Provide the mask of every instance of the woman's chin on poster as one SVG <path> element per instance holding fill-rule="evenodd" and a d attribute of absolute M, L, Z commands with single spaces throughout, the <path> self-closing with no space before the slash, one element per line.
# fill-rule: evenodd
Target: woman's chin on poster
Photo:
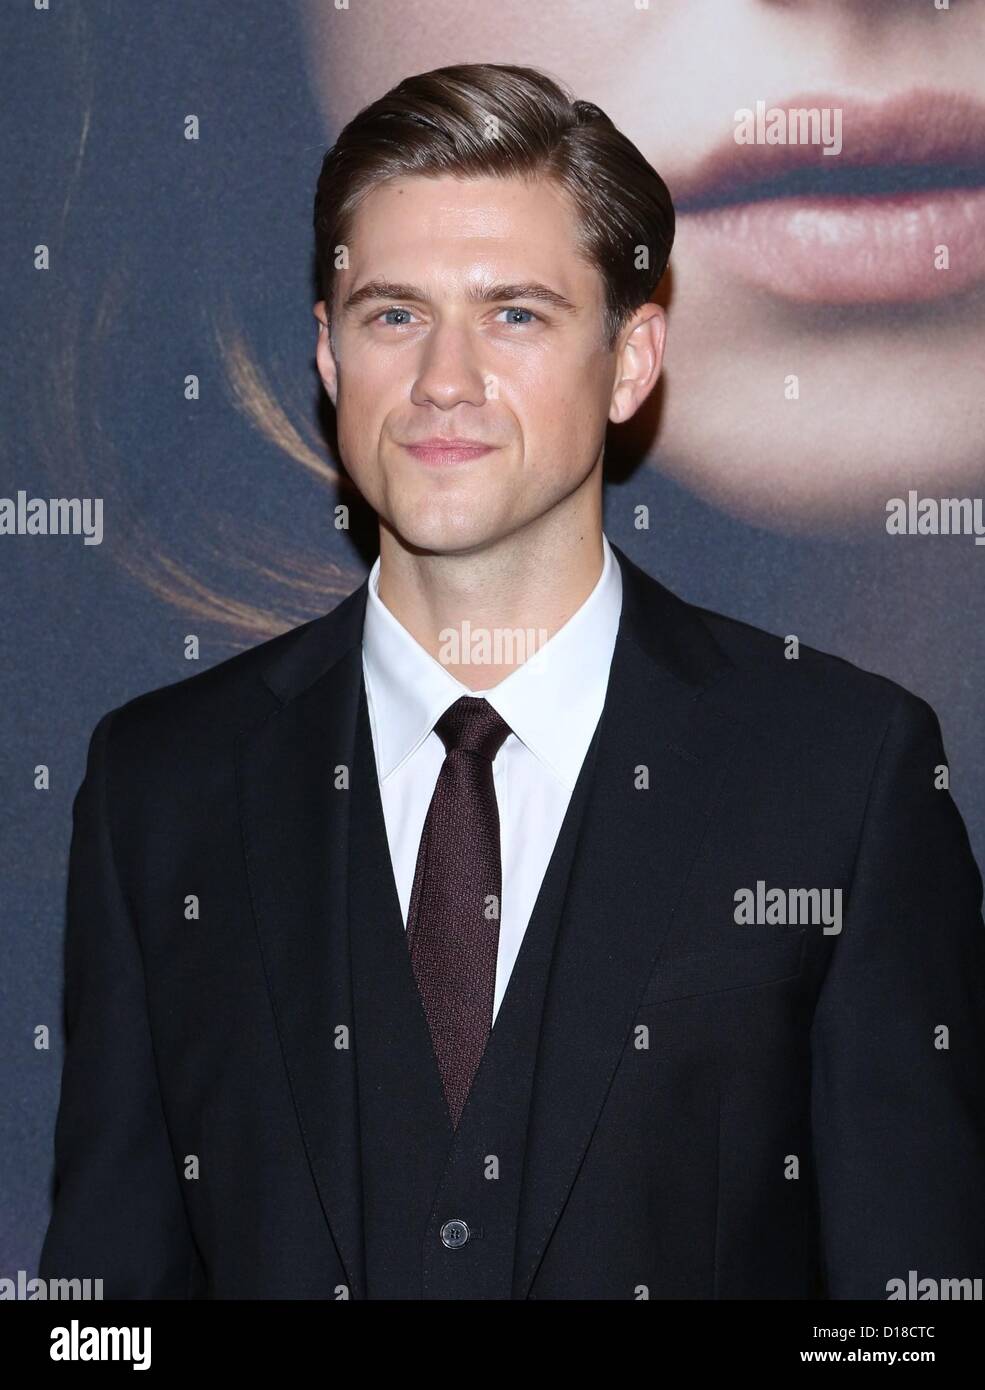
<path fill-rule="evenodd" d="M 717 507 L 750 522 L 783 531 L 882 531 L 890 497 L 974 495 L 985 473 L 985 338 L 985 0 L 856 0 L 538 0 L 481 4 L 474 0 L 353 0 L 346 11 L 325 0 L 304 0 L 306 47 L 314 90 L 331 132 L 406 74 L 456 62 L 499 61 L 539 66 L 606 111 L 652 161 L 672 191 L 679 219 L 671 267 L 661 288 L 671 318 L 664 378 L 650 414 L 617 442 Z"/>

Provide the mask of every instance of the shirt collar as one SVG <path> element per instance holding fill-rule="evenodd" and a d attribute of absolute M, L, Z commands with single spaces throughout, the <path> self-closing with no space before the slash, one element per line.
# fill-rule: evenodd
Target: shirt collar
<path fill-rule="evenodd" d="M 378 597 L 379 556 L 369 573 L 362 653 L 380 782 L 392 774 L 427 738 L 442 713 L 462 695 L 484 696 L 503 718 L 519 740 L 566 785 L 572 790 L 603 706 L 622 603 L 621 569 L 603 532 L 603 567 L 595 587 L 577 611 L 535 654 L 490 690 L 471 691 L 416 641 Z"/>

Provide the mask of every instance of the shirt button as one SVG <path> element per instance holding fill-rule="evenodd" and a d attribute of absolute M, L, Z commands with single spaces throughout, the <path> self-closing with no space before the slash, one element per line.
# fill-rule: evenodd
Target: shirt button
<path fill-rule="evenodd" d="M 459 1219 L 454 1219 L 444 1223 L 440 1230 L 441 1242 L 449 1249 L 461 1248 L 469 1239 L 470 1231 L 466 1222 Z"/>

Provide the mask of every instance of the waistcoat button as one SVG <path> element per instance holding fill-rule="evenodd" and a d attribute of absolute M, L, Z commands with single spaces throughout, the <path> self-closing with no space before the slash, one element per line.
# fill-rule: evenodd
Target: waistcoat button
<path fill-rule="evenodd" d="M 445 1222 L 440 1231 L 441 1241 L 447 1248 L 452 1249 L 461 1247 L 469 1240 L 470 1232 L 466 1222 L 459 1219 L 455 1219 Z"/>

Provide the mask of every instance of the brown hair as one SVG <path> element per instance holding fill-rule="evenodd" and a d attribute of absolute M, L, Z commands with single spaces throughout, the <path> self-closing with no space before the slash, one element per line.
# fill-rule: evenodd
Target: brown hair
<path fill-rule="evenodd" d="M 572 99 L 560 85 L 537 69 L 503 64 L 453 65 L 406 78 L 351 119 L 323 159 L 313 208 L 319 290 L 331 310 L 337 250 L 348 242 L 357 205 L 378 183 L 397 176 L 519 177 L 551 179 L 569 195 L 579 219 L 581 255 L 601 273 L 605 286 L 604 336 L 610 349 L 628 317 L 651 297 L 666 268 L 674 238 L 675 216 L 669 190 L 655 169 L 595 104 Z"/>

